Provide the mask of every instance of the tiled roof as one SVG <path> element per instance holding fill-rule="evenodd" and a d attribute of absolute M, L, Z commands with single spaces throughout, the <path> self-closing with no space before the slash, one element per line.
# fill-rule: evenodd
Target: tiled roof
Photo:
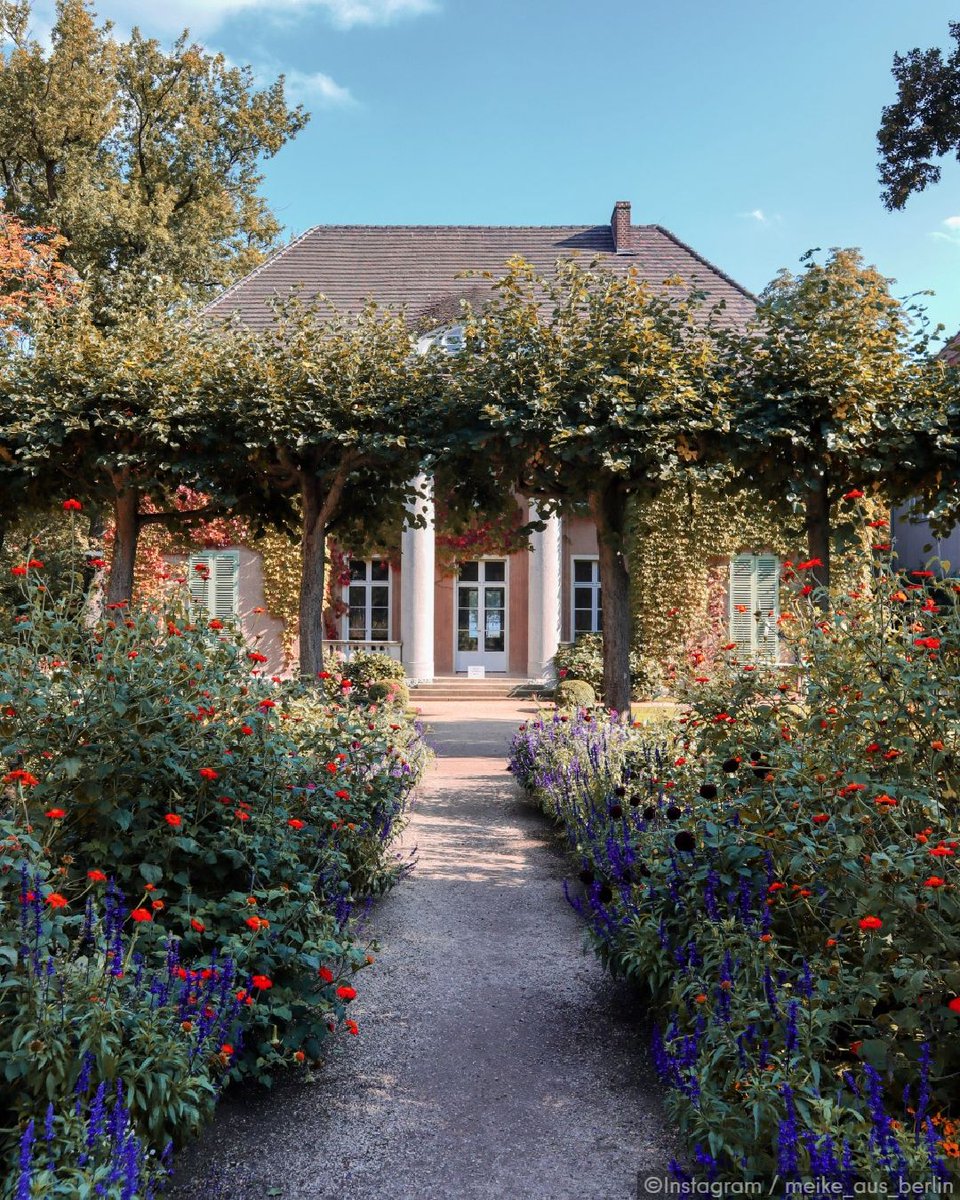
<path fill-rule="evenodd" d="M 456 317 L 461 297 L 479 301 L 489 292 L 490 280 L 457 278 L 464 271 L 490 271 L 495 279 L 503 274 L 507 259 L 520 254 L 542 273 L 550 273 L 557 258 L 577 254 L 586 264 L 598 257 L 603 265 L 622 272 L 634 266 L 644 280 L 656 286 L 673 274 L 704 291 L 710 303 L 724 299 L 731 324 L 745 323 L 754 312 L 755 297 L 665 229 L 656 225 L 631 226 L 626 246 L 616 252 L 610 226 L 408 226 L 322 225 L 309 229 L 210 304 L 207 313 L 224 319 L 236 312 L 250 327 L 263 327 L 271 321 L 270 301 L 298 289 L 305 300 L 322 293 L 341 312 L 356 313 L 368 298 L 385 307 L 404 306 L 413 325 L 442 324 Z"/>
<path fill-rule="evenodd" d="M 960 331 L 951 340 L 946 343 L 937 356 L 946 362 L 949 366 L 960 366 Z"/>

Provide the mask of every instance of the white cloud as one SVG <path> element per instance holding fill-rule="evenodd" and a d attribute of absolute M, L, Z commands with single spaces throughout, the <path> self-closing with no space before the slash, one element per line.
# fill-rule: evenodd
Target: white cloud
<path fill-rule="evenodd" d="M 749 211 L 739 213 L 738 216 L 744 219 L 752 221 L 761 226 L 769 226 L 780 222 L 783 218 L 778 214 L 769 214 L 759 207 Z"/>
<path fill-rule="evenodd" d="M 960 215 L 949 217 L 943 220 L 942 224 L 946 229 L 946 233 L 942 230 L 936 230 L 931 232 L 930 236 L 938 240 L 944 241 L 960 247 Z"/>
<path fill-rule="evenodd" d="M 339 84 L 330 76 L 322 72 L 303 72 L 296 69 L 291 69 L 285 72 L 287 94 L 293 102 L 318 102 L 325 105 L 336 106 L 353 106 L 356 102 L 349 89 Z"/>
<path fill-rule="evenodd" d="M 114 19 L 126 28 L 139 24 L 145 32 L 175 34 L 188 27 L 193 34 L 204 36 L 214 33 L 233 17 L 243 13 L 266 17 L 288 18 L 316 13 L 325 14 L 334 26 L 341 29 L 388 24 L 396 20 L 423 15 L 438 10 L 437 0 L 163 0 L 102 0 L 96 5 L 99 15 Z M 45 9 L 53 7 L 47 0 L 34 7 L 43 18 Z"/>

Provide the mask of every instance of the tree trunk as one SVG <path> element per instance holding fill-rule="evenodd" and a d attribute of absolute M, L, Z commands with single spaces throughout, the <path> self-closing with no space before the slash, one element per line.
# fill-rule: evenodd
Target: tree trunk
<path fill-rule="evenodd" d="M 630 712 L 631 690 L 629 658 L 631 635 L 631 620 L 629 600 L 629 573 L 627 564 L 625 538 L 627 507 L 627 499 L 619 485 L 611 484 L 590 495 L 590 507 L 598 534 L 600 580 L 602 592 L 603 675 L 604 699 L 606 706 L 621 712 Z"/>
<path fill-rule="evenodd" d="M 304 473 L 301 478 L 302 517 L 303 521 L 301 544 L 302 554 L 302 569 L 299 602 L 299 659 L 301 676 L 305 679 L 316 680 L 318 673 L 323 670 L 323 627 L 324 581 L 326 553 L 326 525 L 322 489 L 315 476 Z"/>
<path fill-rule="evenodd" d="M 118 487 L 114 505 L 115 535 L 107 594 L 107 603 L 117 603 L 131 600 L 134 586 L 134 571 L 140 527 L 139 510 L 140 496 L 138 487 L 127 482 Z"/>
<path fill-rule="evenodd" d="M 825 472 L 807 490 L 805 509 L 805 519 L 808 554 L 810 559 L 819 559 L 822 565 L 811 568 L 809 573 L 812 580 L 816 585 L 825 588 L 829 587 L 830 579 L 830 524 L 829 479 Z M 826 596 L 822 596 L 819 601 L 821 608 L 827 607 Z"/>

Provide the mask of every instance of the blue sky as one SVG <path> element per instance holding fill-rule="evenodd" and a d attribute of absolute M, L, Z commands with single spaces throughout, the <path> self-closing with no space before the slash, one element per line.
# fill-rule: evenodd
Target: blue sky
<path fill-rule="evenodd" d="M 960 326 L 960 166 L 947 163 L 942 182 L 892 215 L 880 203 L 874 140 L 882 107 L 895 97 L 890 68 L 894 51 L 947 43 L 947 21 L 960 17 L 957 0 L 809 0 L 804 5 L 766 0 L 333 0 L 100 0 L 99 12 L 166 38 L 186 22 L 203 42 L 267 76 L 282 70 L 314 117 L 307 129 L 266 168 L 265 192 L 291 234 L 321 222 L 583 224 L 606 222 L 615 199 L 631 199 L 635 222 L 660 222 L 754 291 L 812 246 L 857 245 L 885 274 L 895 277 L 897 295 L 933 288 L 928 310 L 953 331 Z"/>

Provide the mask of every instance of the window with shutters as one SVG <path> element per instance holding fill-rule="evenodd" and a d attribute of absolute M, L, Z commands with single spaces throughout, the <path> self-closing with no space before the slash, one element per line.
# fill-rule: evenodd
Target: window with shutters
<path fill-rule="evenodd" d="M 601 632 L 602 623 L 602 600 L 598 559 L 594 557 L 575 556 L 572 560 L 572 636 L 574 641 L 580 634 Z"/>
<path fill-rule="evenodd" d="M 188 584 L 192 601 L 205 609 L 210 616 L 223 620 L 236 619 L 239 614 L 238 582 L 239 578 L 239 553 L 235 550 L 203 551 L 190 556 Z"/>
<path fill-rule="evenodd" d="M 729 569 L 729 627 L 730 641 L 735 642 L 745 657 L 753 660 L 773 663 L 779 660 L 777 622 L 779 615 L 779 590 L 780 564 L 776 555 L 744 553 L 731 559 Z"/>
<path fill-rule="evenodd" d="M 350 562 L 350 581 L 344 590 L 344 600 L 348 608 L 343 621 L 342 638 L 351 641 L 389 641 L 391 637 L 391 583 L 389 562 L 384 559 L 354 560 Z"/>

